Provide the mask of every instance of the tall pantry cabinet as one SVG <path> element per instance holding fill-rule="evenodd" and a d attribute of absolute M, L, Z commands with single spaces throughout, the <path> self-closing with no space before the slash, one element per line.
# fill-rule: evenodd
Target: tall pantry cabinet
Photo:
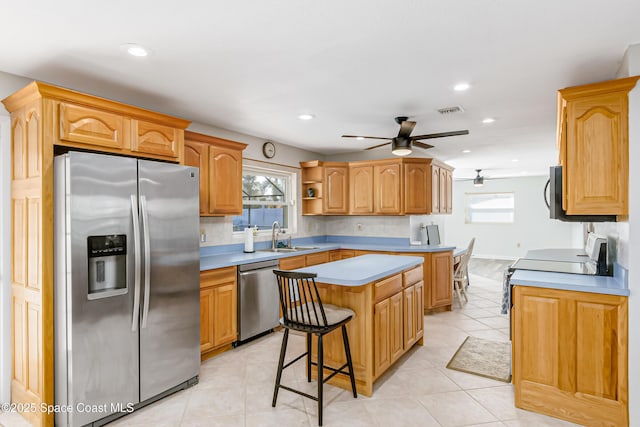
<path fill-rule="evenodd" d="M 11 286 L 12 326 L 12 361 L 11 388 L 12 402 L 27 408 L 54 404 L 54 321 L 53 304 L 54 270 L 53 167 L 54 150 L 80 149 L 163 160 L 178 163 L 182 162 L 184 128 L 191 122 L 39 82 L 34 82 L 2 101 L 11 116 L 12 141 L 11 154 L 12 269 Z M 39 411 L 25 411 L 21 414 L 34 426 L 53 426 L 55 414 Z"/>

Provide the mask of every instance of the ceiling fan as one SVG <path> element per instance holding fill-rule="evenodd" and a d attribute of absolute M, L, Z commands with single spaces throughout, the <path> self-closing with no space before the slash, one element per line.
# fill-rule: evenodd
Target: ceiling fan
<path fill-rule="evenodd" d="M 481 175 L 482 169 L 475 169 L 476 173 L 476 175 L 474 178 L 470 178 L 456 179 L 458 181 L 473 181 L 473 185 L 476 187 L 482 187 L 484 184 L 485 178 L 486 180 L 507 179 L 507 177 L 489 177 Z M 492 170 L 494 169 L 489 169 Z"/>
<path fill-rule="evenodd" d="M 394 119 L 400 125 L 400 129 L 396 137 L 380 137 L 352 135 L 342 135 L 343 138 L 369 139 L 388 140 L 388 142 L 366 148 L 365 150 L 372 150 L 390 144 L 392 145 L 392 152 L 394 155 L 403 156 L 410 154 L 412 151 L 412 145 L 425 149 L 431 148 L 434 146 L 418 141 L 425 139 L 429 139 L 470 134 L 468 130 L 464 130 L 411 136 L 411 133 L 416 125 L 416 121 L 408 121 L 408 117 L 404 116 L 399 116 Z"/>

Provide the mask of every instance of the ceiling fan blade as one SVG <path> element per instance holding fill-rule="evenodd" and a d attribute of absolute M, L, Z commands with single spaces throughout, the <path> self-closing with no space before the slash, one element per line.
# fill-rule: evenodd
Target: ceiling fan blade
<path fill-rule="evenodd" d="M 466 130 L 463 130 L 459 131 L 455 131 L 429 134 L 414 136 L 410 138 L 415 141 L 416 140 L 429 139 L 454 136 L 463 135 L 468 135 L 470 131 Z"/>
<path fill-rule="evenodd" d="M 374 146 L 370 146 L 372 147 L 365 148 L 365 150 L 370 150 L 375 149 L 389 144 L 392 142 L 388 142 L 386 143 L 381 144 Z"/>
<path fill-rule="evenodd" d="M 400 137 L 405 137 L 405 138 L 409 137 L 409 136 L 413 130 L 416 124 L 416 122 L 412 121 L 408 121 L 404 120 L 406 121 L 401 122 L 401 126 L 397 136 Z"/>
<path fill-rule="evenodd" d="M 393 138 L 377 137 L 371 136 L 351 135 L 342 135 L 343 138 L 354 138 L 369 139 L 386 140 L 390 140 Z"/>
<path fill-rule="evenodd" d="M 413 141 L 413 145 L 419 147 L 419 148 L 428 149 L 433 148 L 434 146 L 417 141 Z"/>

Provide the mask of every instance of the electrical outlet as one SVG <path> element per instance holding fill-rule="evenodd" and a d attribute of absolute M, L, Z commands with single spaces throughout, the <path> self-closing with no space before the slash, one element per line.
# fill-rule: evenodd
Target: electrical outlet
<path fill-rule="evenodd" d="M 207 237 L 206 232 L 205 234 L 204 232 L 200 234 L 200 241 L 201 243 L 205 243 L 207 241 Z"/>
<path fill-rule="evenodd" d="M 363 224 L 359 223 L 356 224 L 357 228 L 358 231 L 362 231 L 363 229 Z"/>

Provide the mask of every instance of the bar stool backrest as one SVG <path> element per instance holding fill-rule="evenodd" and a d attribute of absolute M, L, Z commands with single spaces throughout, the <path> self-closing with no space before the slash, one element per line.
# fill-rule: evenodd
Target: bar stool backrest
<path fill-rule="evenodd" d="M 327 319 L 315 281 L 316 273 L 303 273 L 287 271 L 274 270 L 277 281 L 283 318 L 283 322 L 284 326 L 295 328 L 298 326 L 312 326 L 326 328 L 328 325 Z"/>

